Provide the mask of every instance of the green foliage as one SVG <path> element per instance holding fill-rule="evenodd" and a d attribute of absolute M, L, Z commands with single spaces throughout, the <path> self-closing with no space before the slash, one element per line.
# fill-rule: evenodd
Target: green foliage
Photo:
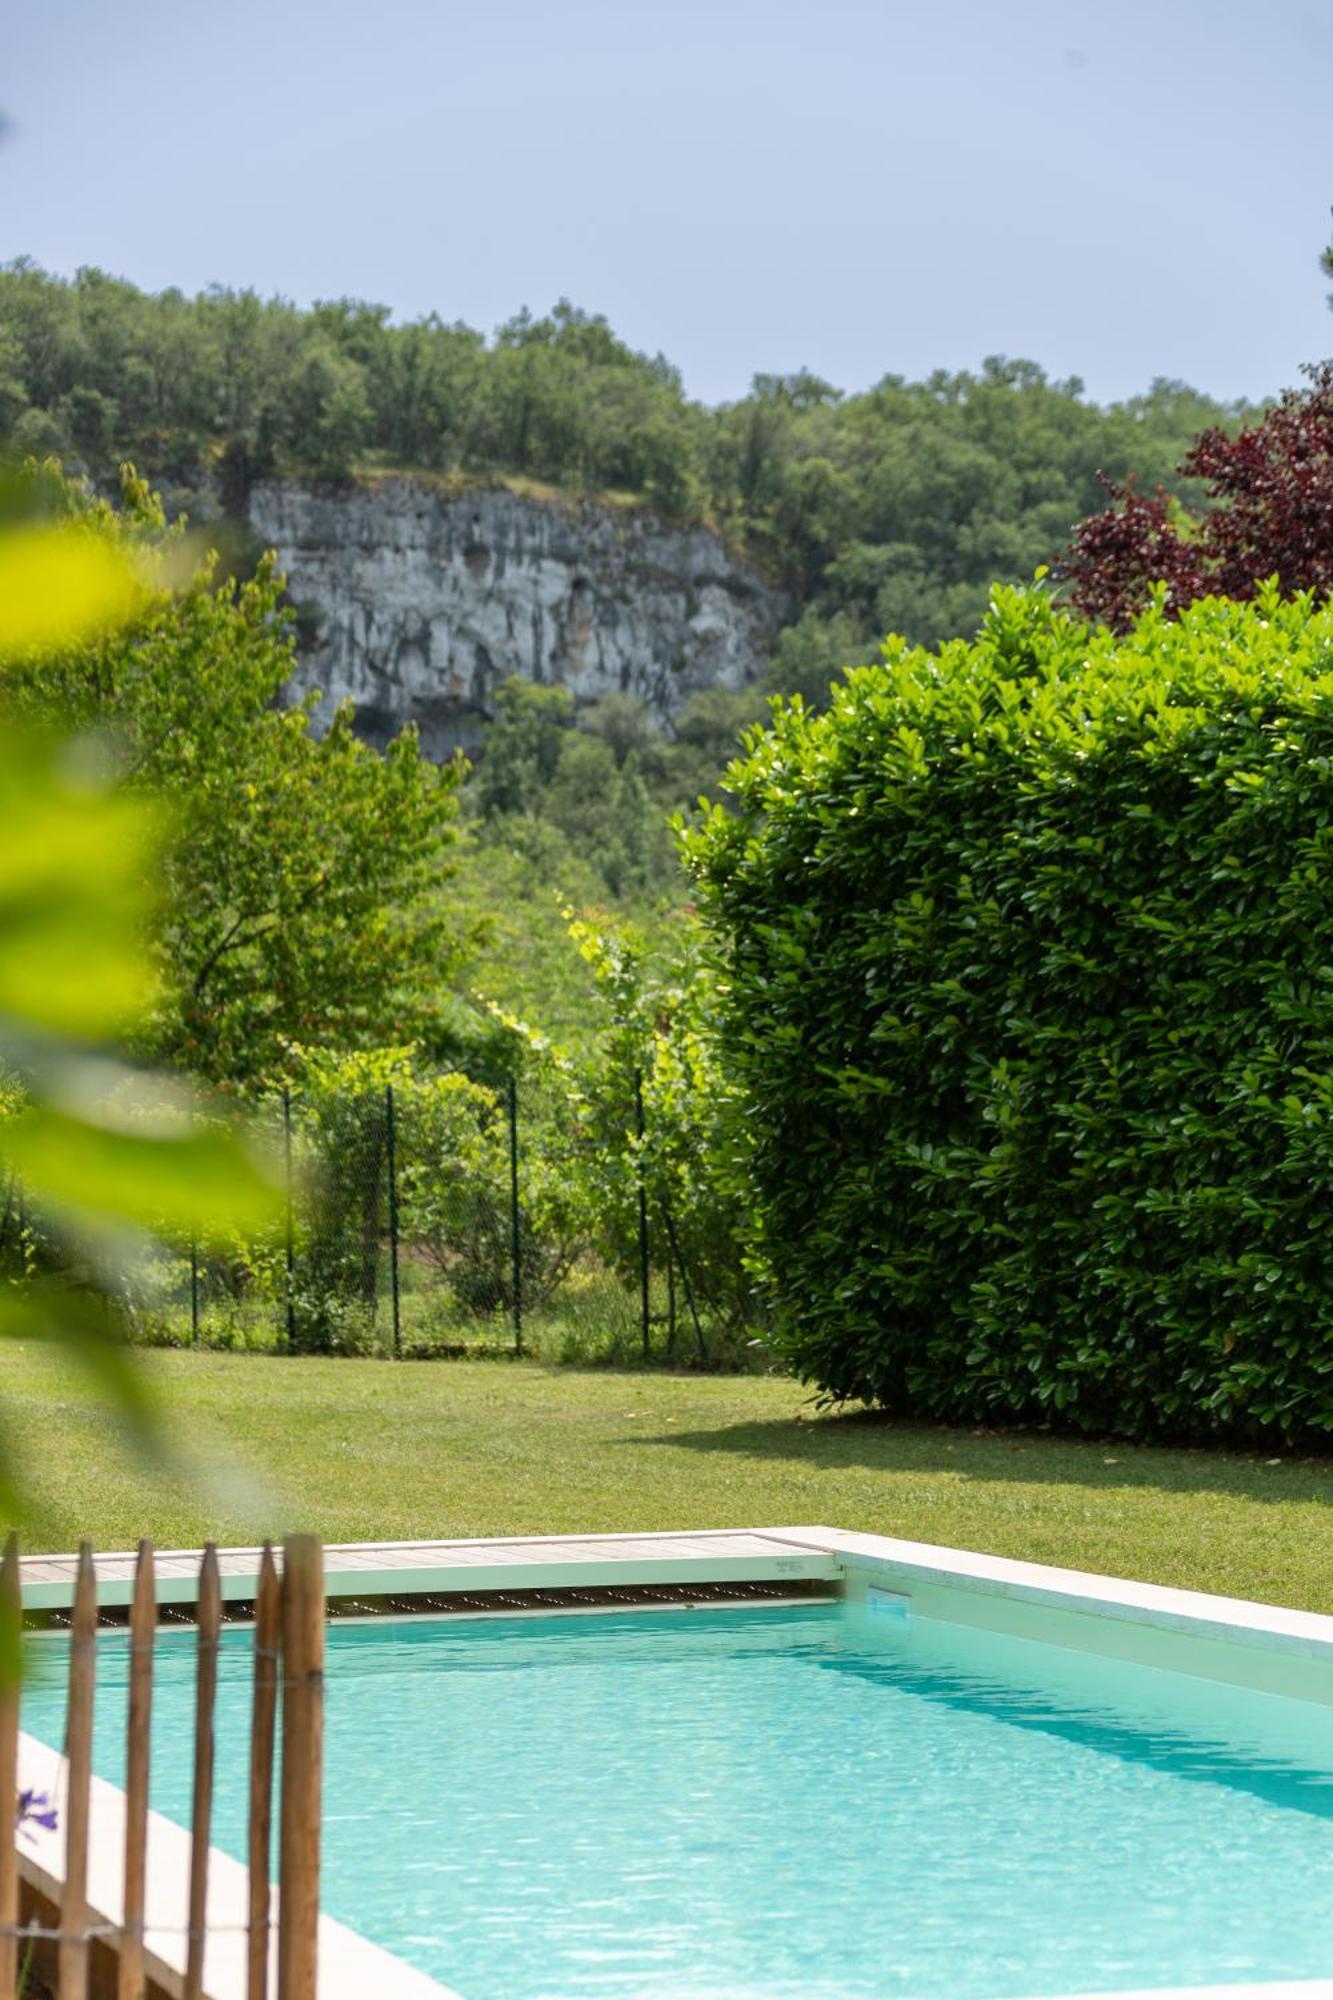
<path fill-rule="evenodd" d="M 394 326 L 385 307 L 342 299 L 302 312 L 286 302 L 215 289 L 191 301 L 174 289 L 152 297 L 92 269 L 65 283 L 22 261 L 0 269 L 0 433 L 25 452 L 63 452 L 101 481 L 127 456 L 182 495 L 210 486 L 227 509 L 243 514 L 253 481 L 285 472 L 341 480 L 360 468 L 409 467 L 468 477 L 513 476 L 565 488 L 633 496 L 674 517 L 708 519 L 787 588 L 797 612 L 812 604 L 841 652 L 840 613 L 855 621 L 859 635 L 834 671 L 889 628 L 928 645 L 975 629 L 994 578 L 1021 579 L 1063 547 L 1073 524 L 1103 502 L 1099 473 L 1187 490 L 1174 468 L 1203 426 L 1238 415 L 1171 381 L 1107 410 L 1088 403 L 1078 380 L 1050 381 L 1034 363 L 991 358 L 980 369 L 909 383 L 893 375 L 850 397 L 810 374 L 756 377 L 748 397 L 713 411 L 691 402 L 665 360 L 630 351 L 603 321 L 563 302 L 543 318 L 521 312 L 488 342 L 471 329 L 430 319 Z"/>
<path fill-rule="evenodd" d="M 155 993 L 150 968 L 134 945 L 147 910 L 145 878 L 157 859 L 154 816 L 144 803 L 111 792 L 96 759 L 52 737 L 26 734 L 11 741 L 0 763 L 0 919 L 8 946 L 0 957 L 0 1010 L 27 1029 L 94 1038 L 122 1032 L 143 1014 Z"/>
<path fill-rule="evenodd" d="M 344 1054 L 295 1048 L 289 1060 L 299 1189 L 295 1212 L 295 1343 L 308 1352 L 383 1351 L 388 1203 L 387 1089 L 392 1089 L 405 1326 L 414 1351 L 430 1351 L 425 1320 L 447 1344 L 491 1329 L 492 1340 L 510 1340 L 514 1302 L 510 1079 L 516 1092 L 520 1281 L 525 1337 L 561 1359 L 637 1358 L 639 1349 L 639 1192 L 647 1194 L 655 1323 L 660 1325 L 671 1263 L 676 1286 L 675 1348 L 710 1363 L 741 1358 L 755 1329 L 752 1288 L 744 1263 L 745 1191 L 738 1095 L 716 1067 L 712 987 L 699 962 L 697 930 L 677 918 L 669 951 L 655 950 L 634 928 L 585 917 L 571 921 L 565 949 L 588 968 L 579 1045 L 566 1051 L 498 1009 L 491 1009 L 490 1075 L 436 1067 L 424 1052 L 392 1048 Z"/>
<path fill-rule="evenodd" d="M 486 840 L 548 848 L 554 832 L 556 849 L 595 868 L 601 892 L 622 898 L 675 887 L 679 879 L 666 821 L 667 804 L 674 804 L 671 748 L 652 733 L 645 705 L 628 696 L 610 697 L 591 706 L 577 727 L 569 690 L 512 677 L 499 688 L 495 717 L 488 729 L 473 794 Z"/>
<path fill-rule="evenodd" d="M 1031 362 L 990 359 L 976 373 L 936 374 L 917 384 L 890 376 L 862 395 L 842 397 L 808 377 L 757 380 L 750 399 L 716 414 L 711 476 L 712 507 L 768 559 L 802 606 L 813 606 L 820 624 L 802 631 L 790 661 L 778 654 L 781 691 L 823 692 L 811 683 L 822 628 L 835 670 L 861 656 L 888 629 L 929 646 L 976 629 L 995 579 L 1022 580 L 1057 550 L 1087 495 L 1095 507 L 1103 497 L 1100 474 L 1120 478 L 1137 464 L 1146 480 L 1182 489 L 1173 469 L 1195 426 L 1236 417 L 1178 383 L 1159 381 L 1144 395 L 1104 410 L 1088 403 L 1077 380 L 1051 381 Z M 834 621 L 851 619 L 860 635 L 850 646 Z"/>
<path fill-rule="evenodd" d="M 514 1304 L 509 1119 L 502 1093 L 456 1073 L 416 1079 L 401 1093 L 404 1167 L 401 1198 L 406 1238 L 444 1279 L 454 1300 L 466 1315 L 497 1315 L 508 1325 Z M 524 1122 L 518 1157 L 519 1277 L 524 1311 L 540 1315 L 587 1246 L 590 1218 L 581 1192 L 568 1173 L 568 1139 L 555 1124 L 530 1116 Z"/>
<path fill-rule="evenodd" d="M 62 282 L 23 259 L 0 270 L 0 413 L 26 451 L 73 450 L 95 475 L 131 456 L 162 483 L 197 484 L 222 459 L 232 500 L 243 501 L 249 483 L 283 465 L 337 481 L 366 456 L 437 470 L 498 468 L 579 487 L 632 490 L 675 512 L 697 501 L 700 414 L 684 401 L 675 371 L 619 342 L 604 321 L 562 303 L 543 319 L 523 313 L 500 329 L 490 348 L 472 329 L 435 318 L 394 327 L 385 308 L 354 301 L 324 302 L 303 313 L 286 301 L 215 288 L 191 301 L 173 289 L 153 297 L 93 269 Z"/>
<path fill-rule="evenodd" d="M 559 831 L 540 819 L 511 818 L 481 829 L 465 828 L 459 847 L 457 870 L 445 890 L 456 922 L 472 938 L 473 954 L 466 969 L 467 991 L 451 1014 L 441 1019 L 440 1032 L 422 1045 L 440 1063 L 496 1075 L 505 1069 L 507 1045 L 497 1044 L 493 1008 L 502 1008 L 521 1019 L 540 1022 L 545 1033 L 560 1046 L 579 1046 L 590 1032 L 593 986 L 590 972 L 570 943 L 564 908 L 596 906 L 605 899 L 604 882 L 588 863 L 574 858 Z"/>
<path fill-rule="evenodd" d="M 294 1278 L 290 1334 L 293 1349 L 306 1353 L 366 1352 L 374 1349 L 383 1242 L 388 1226 L 388 1129 L 385 1088 L 406 1070 L 406 1051 L 384 1049 L 341 1056 L 292 1049 L 294 1168 L 300 1183 L 300 1197 L 293 1200 Z"/>
<path fill-rule="evenodd" d="M 1171 623 L 1160 601 L 1123 640 L 1060 615 L 1042 594 L 999 590 L 978 641 L 927 654 L 890 640 L 881 665 L 854 670 L 821 719 L 792 703 L 729 774 L 738 813 L 714 813 L 688 846 L 723 956 L 724 1046 L 744 1096 L 763 1257 L 792 1363 L 828 1393 L 946 1420 L 1048 1421 L 1095 1432 L 1307 1439 L 1333 1430 L 1333 986 L 1333 917 L 1326 888 L 1333 841 L 1333 611 L 1269 589 L 1253 604 L 1205 600 Z"/>
<path fill-rule="evenodd" d="M 486 752 L 478 784 L 478 803 L 484 816 L 534 811 L 544 789 L 552 782 L 572 715 L 572 697 L 565 686 L 543 686 L 512 675 L 497 691 L 495 715 L 486 734 Z"/>
<path fill-rule="evenodd" d="M 752 686 L 734 689 L 721 687 L 702 690 L 690 697 L 677 716 L 673 741 L 658 747 L 655 763 L 655 797 L 672 812 L 692 812 L 703 794 L 715 791 L 719 775 L 736 754 L 743 731 L 769 715 L 770 697 L 761 687 Z"/>
<path fill-rule="evenodd" d="M 158 596 L 147 613 L 98 644 L 51 655 L 10 677 L 8 705 L 53 727 L 99 730 L 115 747 L 129 777 L 126 797 L 162 800 L 170 829 L 159 871 L 158 943 L 162 996 L 139 1038 L 149 1056 L 216 1080 L 243 1082 L 275 1071 L 286 1039 L 319 1039 L 350 1047 L 414 1032 L 428 1022 L 460 949 L 437 895 L 456 806 L 457 766 L 439 770 L 420 756 L 413 731 L 404 732 L 382 756 L 356 739 L 345 707 L 319 739 L 309 730 L 309 705 L 284 709 L 279 698 L 292 667 L 292 643 L 271 559 L 245 585 L 217 584 L 207 565 L 175 596 Z M 124 538 L 161 519 L 143 486 L 128 482 Z M 99 919 L 82 919 L 91 941 Z"/>
<path fill-rule="evenodd" d="M 0 1232 L 0 1336 L 67 1342 L 146 1440 L 155 1436 L 119 1339 L 118 1282 L 125 1244 L 151 1229 L 187 1236 L 261 1224 L 274 1211 L 274 1189 L 231 1131 L 200 1125 L 189 1103 L 117 1062 L 116 1038 L 134 1026 L 150 991 L 140 938 L 161 823 L 149 806 L 113 789 L 104 756 L 12 719 L 0 737 L 0 1156 L 7 1188 Z M 102 516 L 66 516 L 61 486 L 29 471 L 3 482 L 0 570 L 5 600 L 0 619 L 0 662 L 11 680 L 137 613 L 143 590 L 143 567 Z M 20 1511 L 20 1495 L 5 1489 L 6 1512 Z M 24 1211 L 30 1202 L 42 1211 L 40 1229 Z"/>
<path fill-rule="evenodd" d="M 427 1279 L 442 1282 L 464 1326 L 491 1317 L 507 1341 L 514 1301 L 510 1127 L 506 1091 L 457 1072 L 430 1070 L 407 1048 L 339 1055 L 306 1049 L 291 1052 L 303 1195 L 298 1206 L 296 1345 L 306 1352 L 358 1351 L 371 1347 L 388 1214 L 388 1091 L 392 1090 L 399 1241 L 407 1267 L 424 1266 Z M 541 1314 L 587 1248 L 592 1224 L 585 1190 L 571 1166 L 576 1141 L 566 1117 L 567 1099 L 536 1088 L 530 1070 L 541 1061 L 541 1045 L 534 1041 L 523 1098 L 522 1142 L 518 1152 L 519 1279 L 525 1313 Z"/>
<path fill-rule="evenodd" d="M 738 1089 L 718 1064 L 714 988 L 701 959 L 699 928 L 682 914 L 668 950 L 651 953 L 633 926 L 575 919 L 571 931 L 595 977 L 600 1014 L 597 1043 L 570 1071 L 574 1118 L 585 1139 L 577 1160 L 604 1252 L 628 1280 L 638 1271 L 639 1186 L 646 1191 L 650 1227 L 662 1258 L 673 1254 L 710 1329 L 714 1355 L 719 1334 L 735 1344 L 751 1329 L 756 1307 L 745 1259 L 748 1218 L 744 1166 L 746 1135 Z"/>
<path fill-rule="evenodd" d="M 824 709 L 845 669 L 864 656 L 874 643 L 868 619 L 844 608 L 828 615 L 809 605 L 799 619 L 780 632 L 768 667 L 768 684 L 774 691 L 789 696 L 799 695 L 810 709 Z M 753 715 L 744 718 L 748 722 L 761 719 Z M 728 757 L 734 753 L 734 743 L 728 747 Z"/>
<path fill-rule="evenodd" d="M 499 1023 L 502 1015 L 538 1025 L 548 1043 L 580 1056 L 595 1046 L 606 1026 L 592 967 L 569 938 L 570 911 L 592 924 L 630 924 L 648 963 L 670 962 L 688 937 L 688 918 L 677 895 L 633 892 L 612 901 L 603 871 L 573 849 L 561 829 L 536 815 L 516 815 L 464 825 L 456 854 L 456 869 L 443 890 L 455 925 L 469 940 L 472 953 L 461 973 L 455 998 L 420 1044 L 424 1056 L 441 1065 L 490 1076 L 507 1074 L 513 1062 L 512 1034 Z M 664 821 L 659 836 L 668 843 L 671 834 Z M 686 888 L 678 874 L 668 888 Z"/>

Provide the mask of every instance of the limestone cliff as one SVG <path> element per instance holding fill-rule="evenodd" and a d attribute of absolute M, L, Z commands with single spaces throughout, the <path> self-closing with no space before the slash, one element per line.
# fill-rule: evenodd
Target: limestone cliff
<path fill-rule="evenodd" d="M 475 744 L 499 683 L 512 674 L 567 686 L 580 704 L 617 690 L 642 696 L 665 728 L 696 689 L 739 686 L 756 675 L 786 607 L 755 573 L 737 564 L 711 530 L 669 525 L 645 510 L 574 501 L 542 501 L 499 488 L 453 492 L 424 480 L 393 477 L 340 490 L 279 483 L 258 485 L 251 496 L 250 524 L 261 541 L 275 548 L 305 630 L 299 682 L 321 690 L 329 703 L 352 698 L 361 734 L 381 745 L 407 721 L 417 722 L 426 751 L 435 757 Z"/>

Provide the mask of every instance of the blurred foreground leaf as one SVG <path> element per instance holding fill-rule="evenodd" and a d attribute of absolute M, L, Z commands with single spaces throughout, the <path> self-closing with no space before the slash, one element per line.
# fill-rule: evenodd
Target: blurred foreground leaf
<path fill-rule="evenodd" d="M 157 1132 L 125 1129 L 48 1104 L 32 1104 L 0 1130 L 0 1152 L 31 1190 L 94 1223 L 125 1222 L 178 1237 L 220 1238 L 230 1223 L 242 1229 L 263 1227 L 276 1214 L 276 1190 L 233 1134 L 213 1129 Z"/>
<path fill-rule="evenodd" d="M 41 1217 L 20 1226 L 16 1266 L 0 1286 L 0 1336 L 68 1344 L 144 1450 L 161 1459 L 166 1443 L 128 1349 L 113 1260 L 131 1231 L 208 1240 L 234 1226 L 259 1227 L 277 1213 L 277 1190 L 233 1131 L 200 1120 L 178 1088 L 133 1078 L 115 1059 L 113 1037 L 136 1028 L 154 991 L 143 936 L 162 825 L 156 806 L 113 790 L 97 746 L 34 732 L 12 721 L 0 736 L 0 1155 Z M 131 620 L 149 600 L 146 569 L 125 527 L 60 481 L 55 467 L 7 483 L 0 525 L 0 700 L 5 666 L 67 651 Z M 12 1519 L 23 1511 L 0 1436 L 0 1507 Z"/>
<path fill-rule="evenodd" d="M 13 529 L 0 536 L 0 657 L 57 653 L 129 621 L 148 598 L 146 579 L 128 546 L 89 524 L 62 522 L 36 522 Z"/>
<path fill-rule="evenodd" d="M 134 1364 L 133 1351 L 125 1345 L 113 1303 L 73 1275 L 35 1281 L 22 1289 L 0 1287 L 0 1339 L 33 1339 L 69 1348 L 141 1447 L 151 1456 L 161 1457 L 162 1435 L 143 1373 Z M 5 1495 L 5 1505 L 12 1507 L 13 1493 Z"/>
<path fill-rule="evenodd" d="M 149 904 L 148 883 L 157 836 L 157 815 L 141 801 L 113 793 L 90 774 L 84 775 L 67 745 L 13 733 L 0 738 L 0 1012 L 47 1031 L 94 1037 L 131 1026 L 154 995 L 155 982 L 139 945 L 139 931 Z"/>

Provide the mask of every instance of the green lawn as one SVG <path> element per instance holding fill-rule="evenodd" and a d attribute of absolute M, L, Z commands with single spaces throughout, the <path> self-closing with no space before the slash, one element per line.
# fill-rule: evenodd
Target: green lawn
<path fill-rule="evenodd" d="M 589 1372 L 494 1362 L 397 1364 L 155 1352 L 142 1357 L 177 1469 L 141 1472 L 114 1422 L 67 1364 L 28 1346 L 0 1348 L 0 1406 L 10 1455 L 33 1512 L 22 1529 L 26 1549 L 70 1548 L 85 1533 L 104 1549 L 128 1546 L 146 1532 L 162 1547 L 310 1527 L 332 1540 L 827 1523 L 1333 1611 L 1333 1471 L 1326 1462 L 1091 1444 L 817 1415 L 800 1387 L 780 1379 Z"/>

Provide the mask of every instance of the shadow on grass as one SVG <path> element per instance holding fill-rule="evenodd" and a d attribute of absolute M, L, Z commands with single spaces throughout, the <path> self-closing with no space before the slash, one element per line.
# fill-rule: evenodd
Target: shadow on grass
<path fill-rule="evenodd" d="M 942 1476 L 963 1481 L 1073 1485 L 1110 1490 L 1123 1487 L 1153 1489 L 1168 1493 L 1215 1493 L 1249 1500 L 1333 1503 L 1333 1460 L 1271 1450 L 1233 1451 L 1191 1446 L 1149 1446 L 1048 1435 L 911 1424 L 864 1412 L 832 1416 L 748 1421 L 706 1430 L 668 1432 L 632 1441 L 831 1470 L 853 1469 Z"/>

